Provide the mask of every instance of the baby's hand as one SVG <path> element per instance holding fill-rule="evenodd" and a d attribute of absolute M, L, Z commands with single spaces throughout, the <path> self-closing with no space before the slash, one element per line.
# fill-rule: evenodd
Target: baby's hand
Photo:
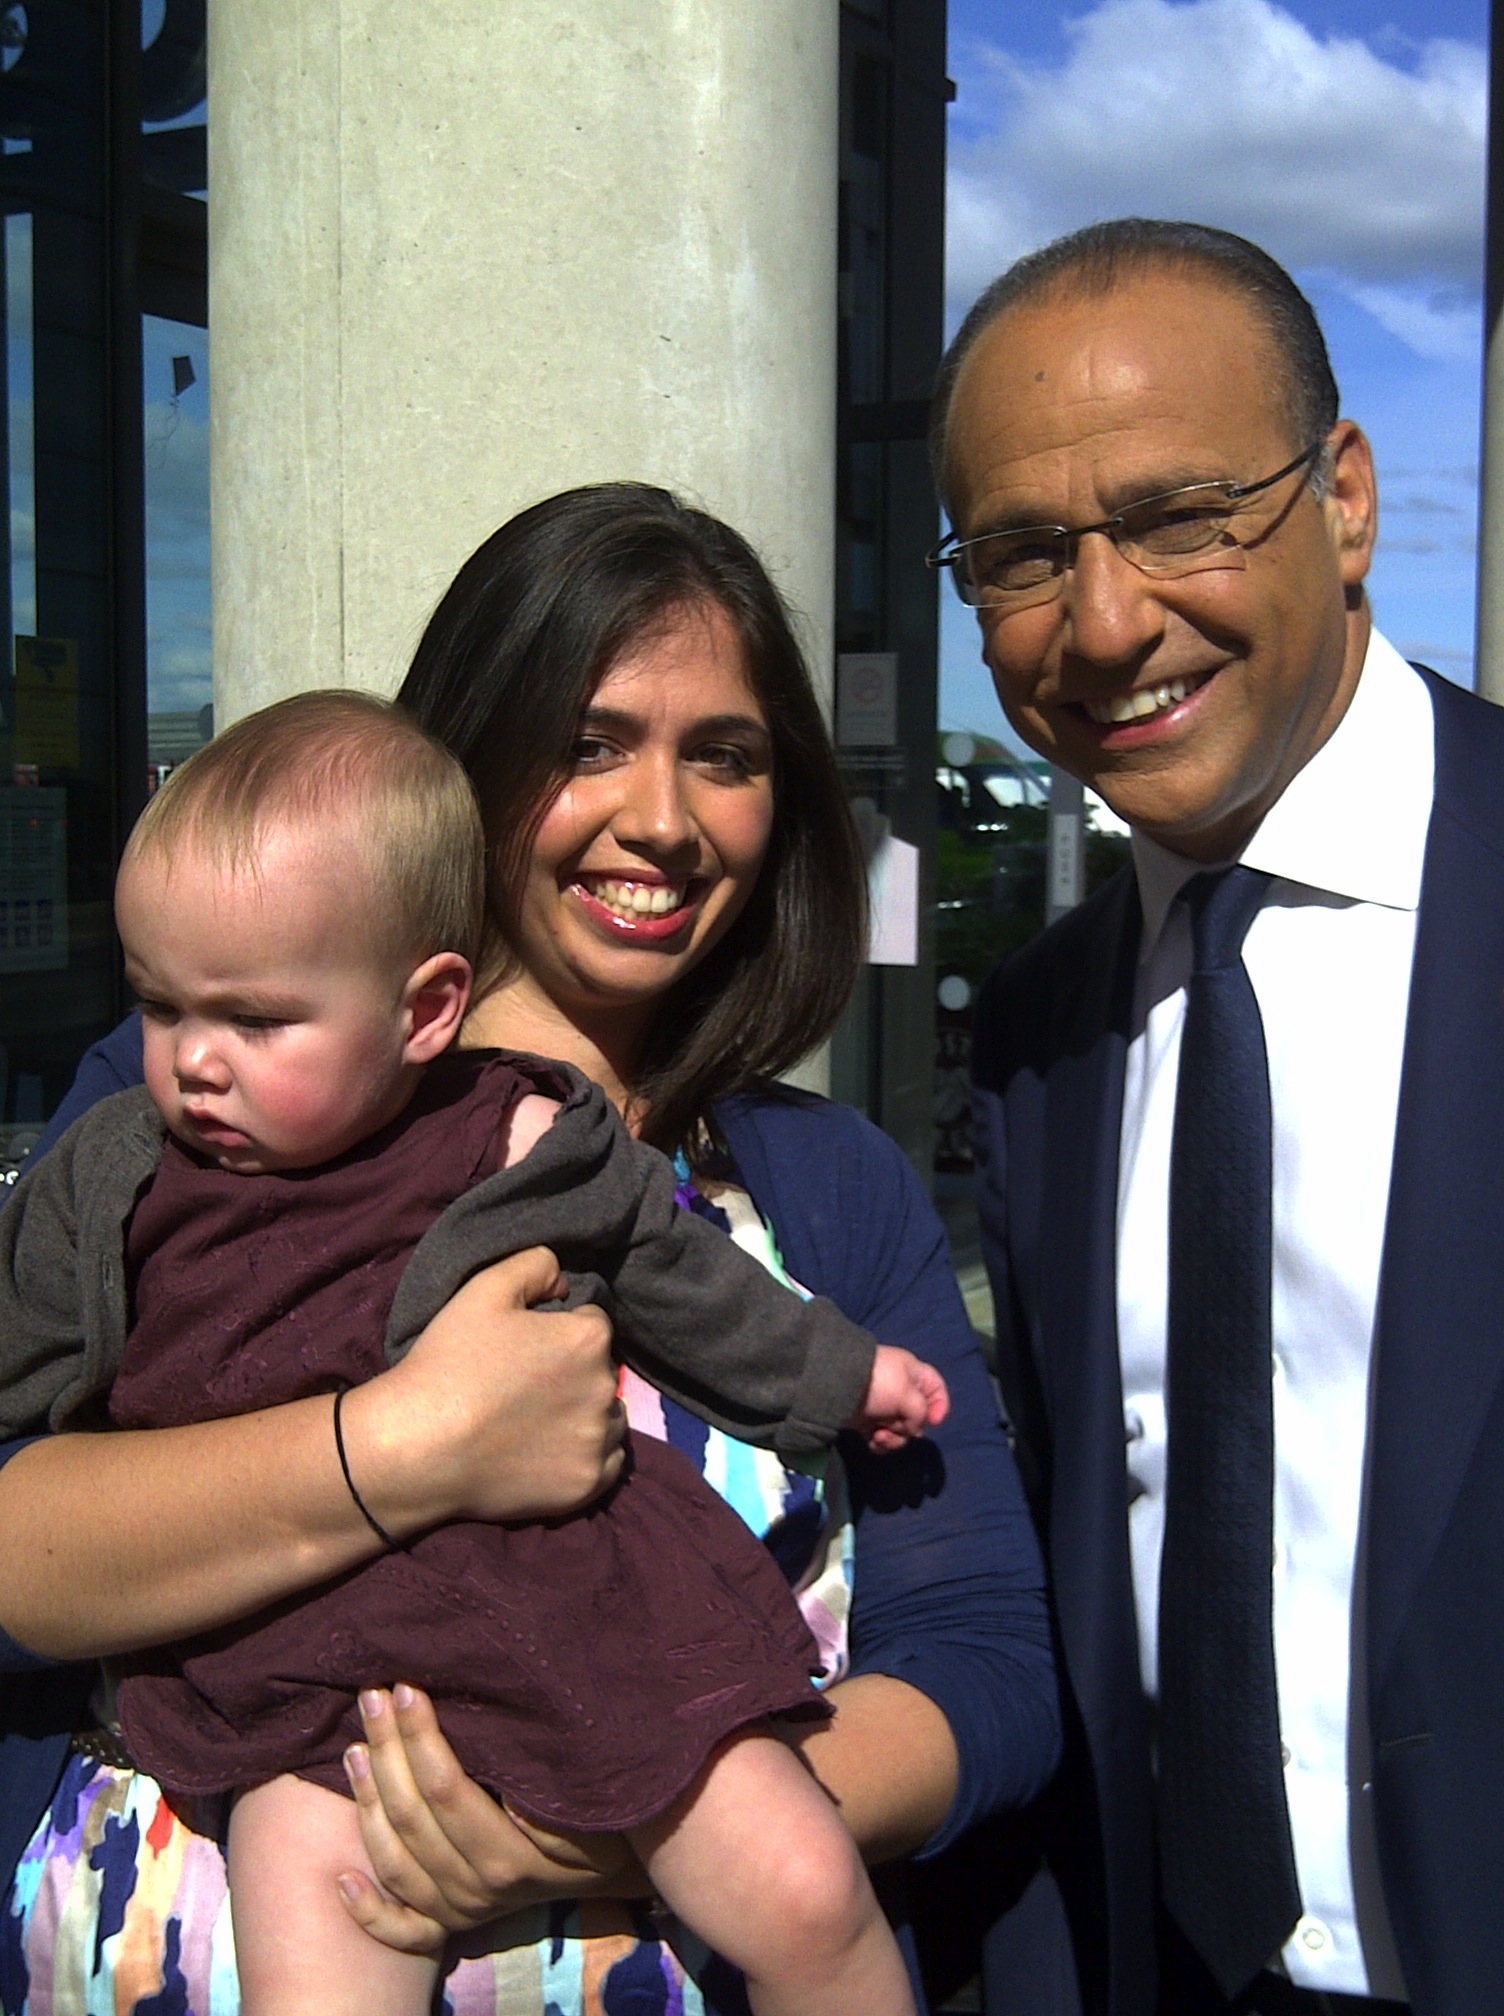
<path fill-rule="evenodd" d="M 903 1349 L 878 1344 L 869 1381 L 862 1405 L 848 1425 L 865 1434 L 871 1449 L 890 1453 L 944 1420 L 949 1412 L 948 1392 L 942 1376 L 934 1368 Z"/>

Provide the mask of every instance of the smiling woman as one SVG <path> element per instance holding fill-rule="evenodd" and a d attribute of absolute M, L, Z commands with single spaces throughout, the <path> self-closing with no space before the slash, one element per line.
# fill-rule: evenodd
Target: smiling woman
<path fill-rule="evenodd" d="M 561 494 L 510 520 L 468 560 L 435 613 L 398 699 L 458 755 L 476 780 L 486 829 L 493 952 L 479 976 L 469 1041 L 526 1044 L 548 1055 L 590 1039 L 589 1073 L 642 1116 L 643 1137 L 696 1159 L 713 1145 L 696 1130 L 712 1103 L 778 1075 L 829 1033 L 863 956 L 865 876 L 829 740 L 783 606 L 754 552 L 726 525 L 640 486 L 601 485 Z"/>
<path fill-rule="evenodd" d="M 531 954 L 522 987 L 560 1007 L 588 998 L 651 1009 L 662 989 L 693 969 L 747 906 L 767 849 L 773 813 L 771 736 L 749 677 L 745 651 L 728 615 L 719 605 L 684 604 L 665 611 L 654 629 L 611 662 L 593 693 L 568 756 L 569 774 L 538 825 L 519 905 L 517 930 Z"/>

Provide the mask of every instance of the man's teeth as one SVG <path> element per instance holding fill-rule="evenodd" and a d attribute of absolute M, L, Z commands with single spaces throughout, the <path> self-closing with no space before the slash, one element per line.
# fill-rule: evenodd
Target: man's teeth
<path fill-rule="evenodd" d="M 688 884 L 646 884 L 617 880 L 606 880 L 591 885 L 591 892 L 597 900 L 617 914 L 626 917 L 667 915 L 684 905 Z"/>
<path fill-rule="evenodd" d="M 1202 681 L 1196 678 L 1177 678 L 1151 688 L 1145 688 L 1101 701 L 1088 701 L 1083 703 L 1090 718 L 1102 725 L 1118 725 L 1149 717 L 1182 702 Z"/>

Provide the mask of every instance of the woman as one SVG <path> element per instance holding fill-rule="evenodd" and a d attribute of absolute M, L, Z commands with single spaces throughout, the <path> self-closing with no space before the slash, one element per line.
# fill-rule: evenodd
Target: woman
<path fill-rule="evenodd" d="M 825 731 L 781 603 L 744 541 L 660 492 L 623 484 L 567 493 L 513 519 L 466 564 L 426 631 L 401 698 L 466 762 L 486 817 L 494 941 L 466 1039 L 567 1057 L 599 1081 L 645 1138 L 680 1157 L 685 1198 L 888 1341 L 921 1349 L 951 1381 L 953 1418 L 932 1444 L 890 1458 L 845 1451 L 853 1511 L 629 1383 L 633 1422 L 682 1446 L 775 1547 L 825 1650 L 837 1717 L 800 1741 L 870 1860 L 944 1846 L 976 1815 L 1030 1798 L 1052 1766 L 1058 1737 L 1040 1571 L 1024 1510 L 932 1214 L 894 1145 L 841 1108 L 773 1091 L 770 1081 L 830 1033 L 862 957 L 862 871 Z M 210 1628 L 351 1567 L 377 1544 L 347 1499 L 319 1402 L 204 1428 L 29 1443 L 0 1469 L 0 1625 L 33 1654 L 89 1659 Z M 529 1837 L 455 1775 L 425 1702 L 368 1696 L 370 1748 L 352 1755 L 352 1782 L 387 1899 L 353 1877 L 345 1894 L 356 1917 L 391 1944 L 513 1913 L 498 1957 L 461 1963 L 448 1986 L 455 2009 L 556 2005 L 565 2013 L 696 2005 L 640 1903 L 641 1879 L 616 1846 Z M 619 1461 L 600 1317 L 528 1310 L 553 1277 L 547 1256 L 527 1256 L 471 1283 L 397 1368 L 348 1397 L 345 1438 L 375 1516 L 533 1518 L 589 1501 Z M 56 1980 L 112 1958 L 116 2004 L 175 1979 L 226 1977 L 209 1848 L 97 1749 L 71 1764 L 0 1919 L 0 2001 L 44 2010 Z M 13 1706 L 11 1726 L 37 1731 L 43 1690 L 56 1724 L 66 1690 L 49 1674 Z M 119 1031 L 92 1067 L 132 1076 L 131 1034 Z M 712 2004 L 732 1993 L 710 1963 L 696 1968 Z"/>

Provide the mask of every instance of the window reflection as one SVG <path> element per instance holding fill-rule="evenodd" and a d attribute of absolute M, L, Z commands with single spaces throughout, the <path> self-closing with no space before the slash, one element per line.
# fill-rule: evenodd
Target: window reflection
<path fill-rule="evenodd" d="M 187 194 L 203 194 L 207 185 L 206 132 L 206 0 L 143 0 L 141 15 L 141 66 L 142 174 L 147 186 Z"/>
<path fill-rule="evenodd" d="M 208 381 L 207 331 L 150 314 L 143 319 L 143 382 L 147 656 L 148 783 L 153 788 L 212 733 L 208 515 Z"/>

